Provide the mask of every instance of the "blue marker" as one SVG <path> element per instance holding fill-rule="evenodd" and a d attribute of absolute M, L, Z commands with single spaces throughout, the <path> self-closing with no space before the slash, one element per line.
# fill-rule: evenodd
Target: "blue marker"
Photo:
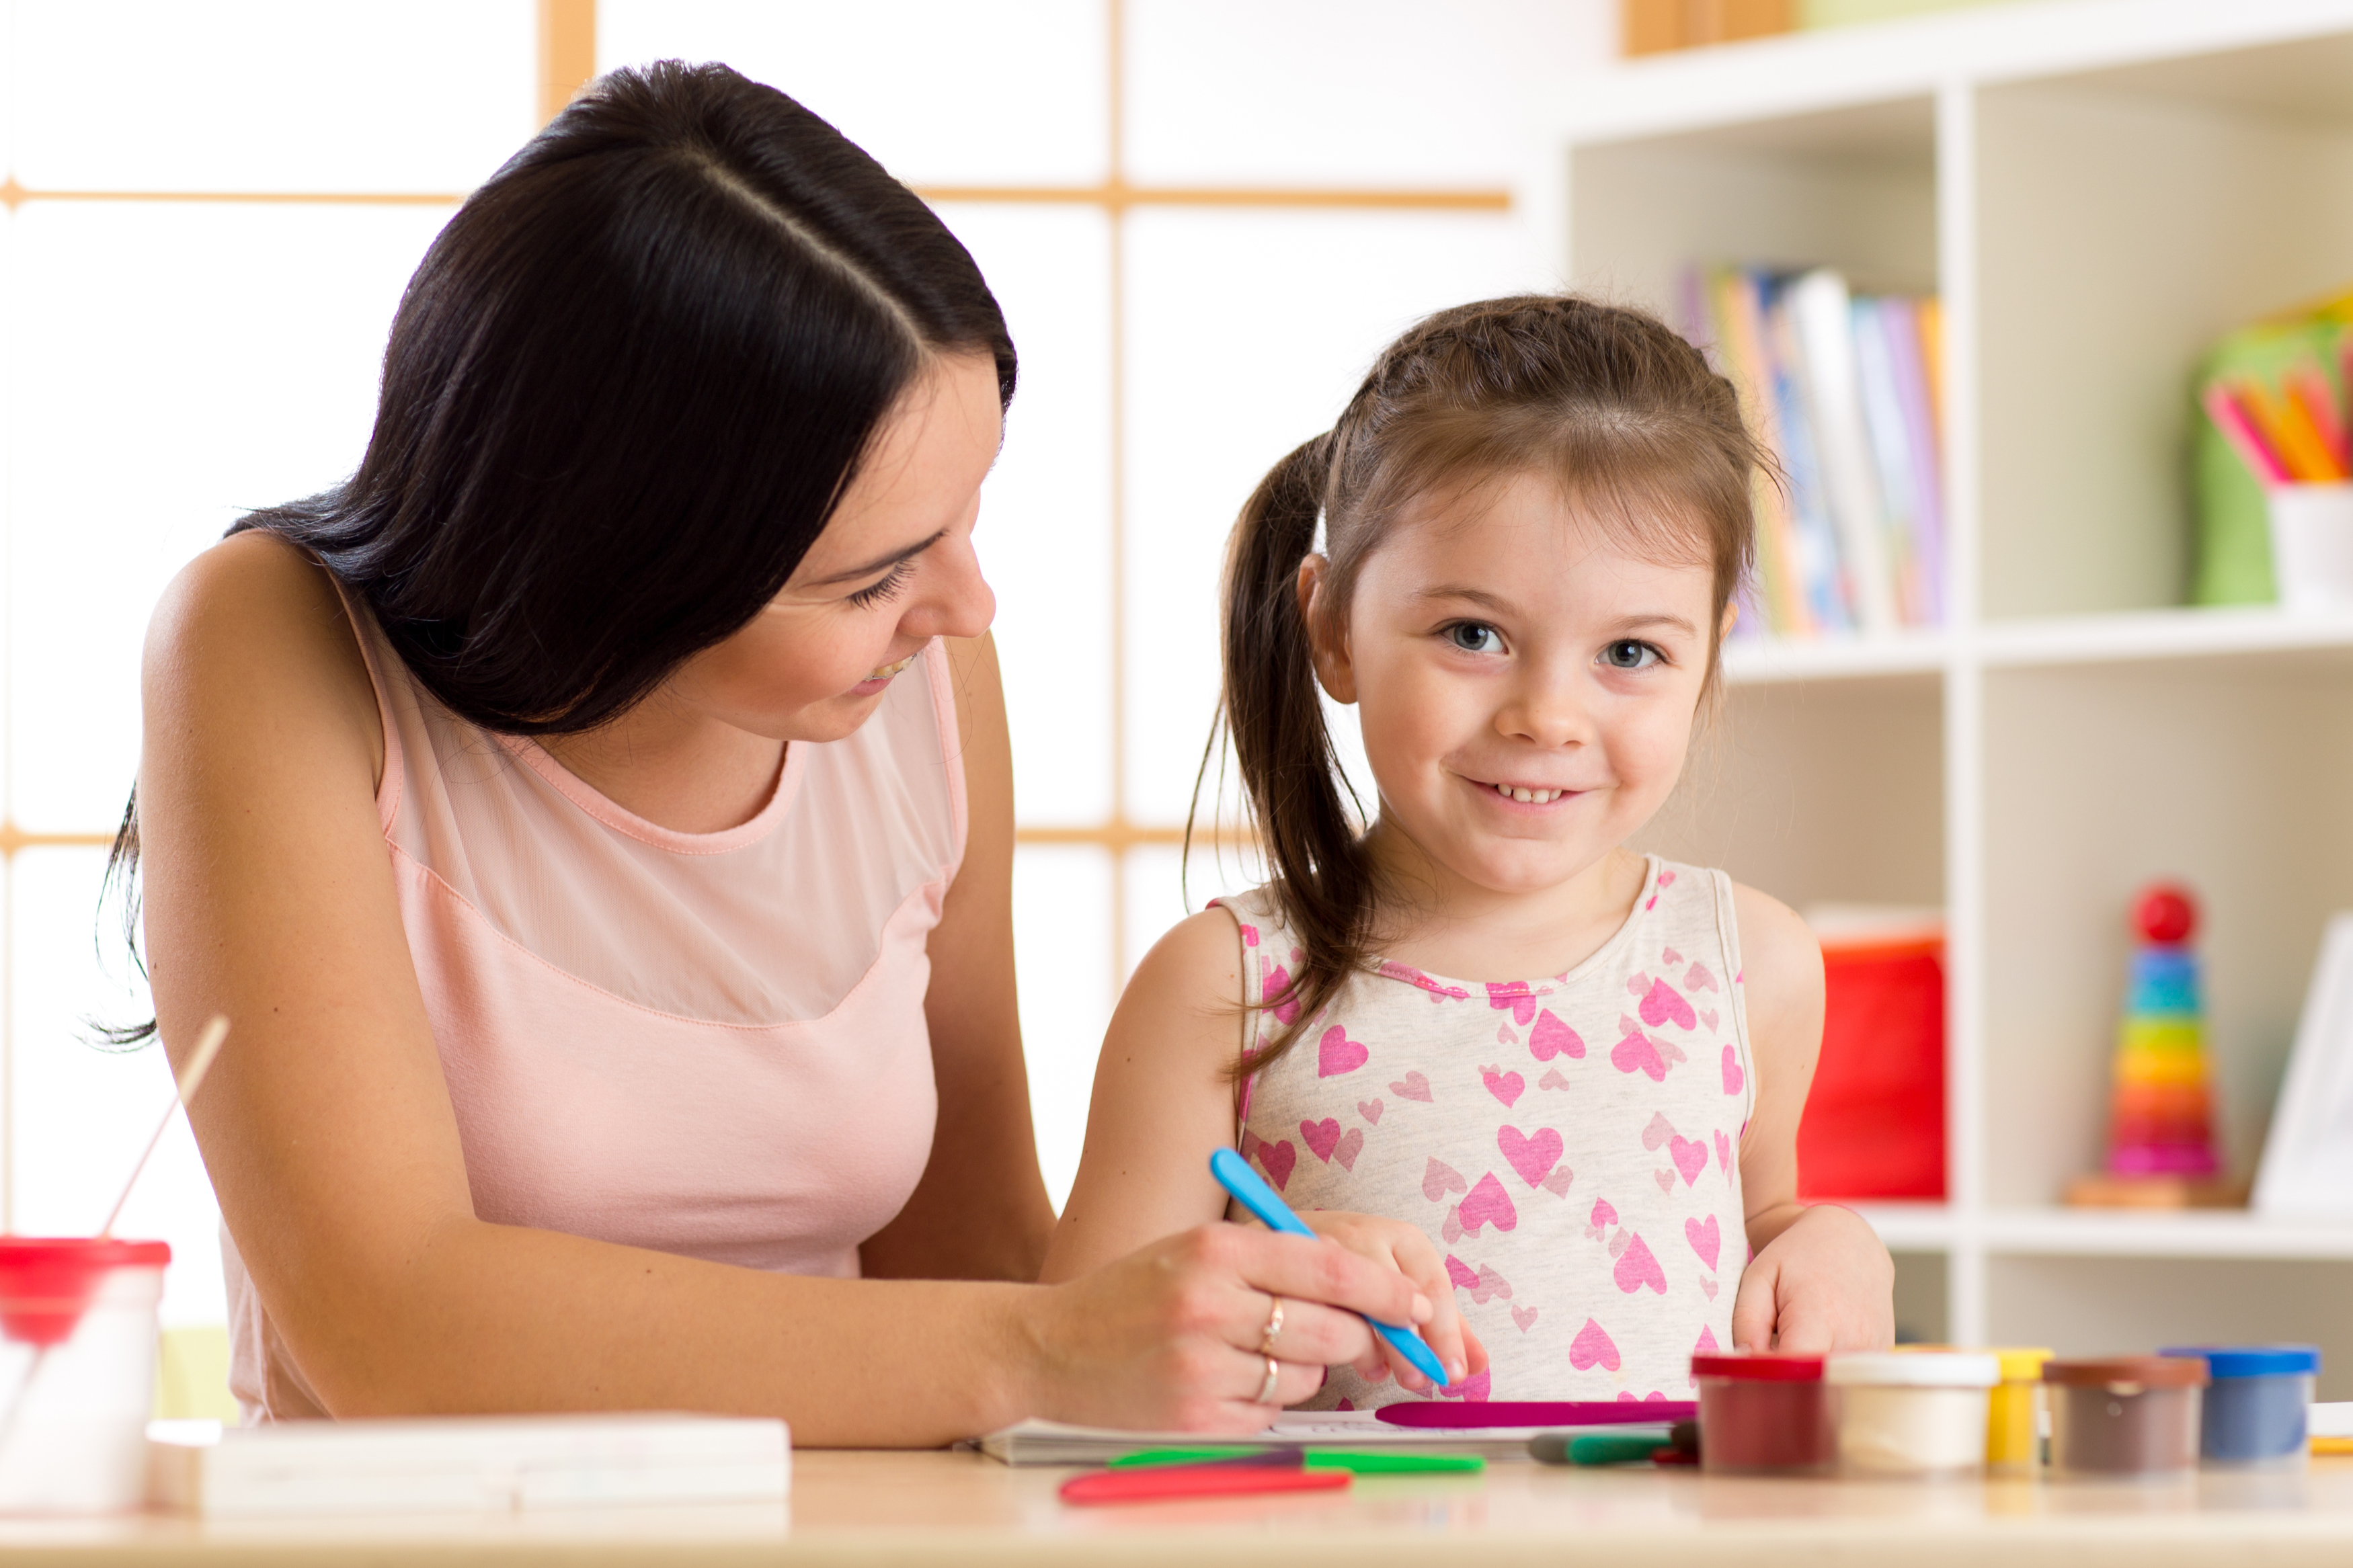
<path fill-rule="evenodd" d="M 1228 1193 L 1271 1230 L 1312 1237 L 1316 1235 L 1297 1217 L 1282 1198 L 1233 1149 L 1220 1148 L 1212 1152 L 1209 1162 L 1212 1175 Z M 1442 1363 L 1412 1328 L 1392 1325 L 1367 1318 L 1370 1328 L 1434 1383 L 1442 1385 L 1450 1382 Z"/>

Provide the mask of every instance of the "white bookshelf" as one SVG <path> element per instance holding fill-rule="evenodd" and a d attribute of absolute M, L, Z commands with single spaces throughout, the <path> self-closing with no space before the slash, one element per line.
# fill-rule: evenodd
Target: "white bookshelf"
<path fill-rule="evenodd" d="M 1565 88 L 1525 193 L 1574 286 L 1672 311 L 1677 274 L 1694 260 L 1839 265 L 1864 287 L 1938 291 L 1947 315 L 1947 626 L 1903 637 L 1734 647 L 1725 700 L 1687 789 L 1655 828 L 1655 847 L 1729 868 L 1786 900 L 1943 904 L 1948 915 L 1948 1203 L 1865 1207 L 1899 1260 L 1899 1318 L 1930 1336 L 2091 1352 L 2197 1338 L 2318 1340 L 2329 1353 L 2324 1396 L 2353 1398 L 2353 1222 L 2280 1224 L 2247 1213 L 2128 1214 L 2058 1207 L 2064 1182 L 2098 1163 L 2130 893 L 2160 874 L 2188 879 L 2204 899 L 2210 1026 L 2227 1158 L 2253 1171 L 2326 914 L 2353 902 L 2353 617 L 2179 608 L 2189 573 L 2188 380 L 2194 361 L 2225 329 L 2353 281 L 2353 0 L 2077 0 L 2006 5 L 1652 58 Z"/>

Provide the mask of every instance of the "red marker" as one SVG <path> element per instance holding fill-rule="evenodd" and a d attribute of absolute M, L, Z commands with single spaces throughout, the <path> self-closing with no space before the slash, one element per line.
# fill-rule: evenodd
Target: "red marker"
<path fill-rule="evenodd" d="M 1072 1479 L 1060 1489 L 1063 1501 L 1074 1504 L 1094 1504 L 1345 1489 L 1351 1484 L 1352 1473 L 1345 1469 L 1310 1470 L 1291 1466 L 1227 1462 L 1195 1465 L 1152 1466 L 1090 1472 Z"/>

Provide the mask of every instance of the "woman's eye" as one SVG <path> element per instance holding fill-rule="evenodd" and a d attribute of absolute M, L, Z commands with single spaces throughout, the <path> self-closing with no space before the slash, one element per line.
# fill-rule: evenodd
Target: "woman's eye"
<path fill-rule="evenodd" d="M 1657 649 L 1648 643 L 1630 639 L 1622 639 L 1606 646 L 1602 658 L 1609 668 L 1624 670 L 1643 669 L 1659 661 L 1660 656 Z"/>
<path fill-rule="evenodd" d="M 895 596 L 904 586 L 913 570 L 912 562 L 901 561 L 884 578 L 869 587 L 847 595 L 848 601 L 862 610 Z"/>
<path fill-rule="evenodd" d="M 1500 651 L 1500 636 L 1493 627 L 1477 623 L 1458 623 L 1449 628 L 1448 635 L 1452 645 L 1464 651 L 1481 653 Z"/>

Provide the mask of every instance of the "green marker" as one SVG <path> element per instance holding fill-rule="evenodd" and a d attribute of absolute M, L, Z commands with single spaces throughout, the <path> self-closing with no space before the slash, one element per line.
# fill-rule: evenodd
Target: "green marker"
<path fill-rule="evenodd" d="M 1310 1449 L 1305 1452 L 1303 1463 L 1306 1469 L 1344 1469 L 1358 1474 L 1469 1473 L 1483 1471 L 1486 1460 L 1479 1455 Z"/>
<path fill-rule="evenodd" d="M 1261 1447 L 1223 1447 L 1146 1448 L 1117 1457 L 1109 1461 L 1109 1468 L 1116 1469 L 1180 1464 L 1194 1464 L 1248 1458 L 1281 1451 Z"/>

